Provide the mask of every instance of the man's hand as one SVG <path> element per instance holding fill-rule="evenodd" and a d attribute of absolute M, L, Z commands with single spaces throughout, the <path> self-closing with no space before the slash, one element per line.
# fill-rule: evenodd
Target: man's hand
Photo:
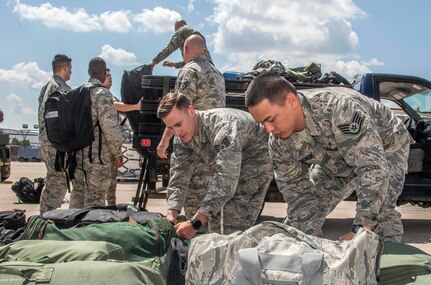
<path fill-rule="evenodd" d="M 169 146 L 169 140 L 166 144 L 162 139 L 157 147 L 157 153 L 160 158 L 165 159 L 166 159 L 168 154 L 167 151 L 167 150 Z"/>
<path fill-rule="evenodd" d="M 172 209 L 168 209 L 168 211 L 166 217 L 172 224 L 176 225 L 176 221 L 179 214 L 179 211 Z"/>
<path fill-rule="evenodd" d="M 339 240 L 342 241 L 348 241 L 352 239 L 355 235 L 355 233 L 354 233 L 350 231 L 351 232 L 348 232 L 339 237 Z"/>
<path fill-rule="evenodd" d="M 192 226 L 191 221 L 187 221 L 185 222 L 179 223 L 174 226 L 174 227 L 176 231 L 176 235 L 180 238 L 186 240 L 188 240 L 194 237 L 196 233 L 196 231 Z"/>
<path fill-rule="evenodd" d="M 175 63 L 170 61 L 164 61 L 162 65 L 162 66 L 167 67 L 175 67 Z"/>
<path fill-rule="evenodd" d="M 115 158 L 114 163 L 114 167 L 117 169 L 121 167 L 123 163 L 123 157 L 121 156 L 119 156 Z"/>
<path fill-rule="evenodd" d="M 347 241 L 353 239 L 353 238 L 355 235 L 356 234 L 351 231 L 349 232 L 348 232 L 339 237 L 339 240 L 342 241 Z M 367 224 L 366 225 L 362 225 L 362 227 L 366 230 L 370 231 L 372 230 L 372 226 Z"/>

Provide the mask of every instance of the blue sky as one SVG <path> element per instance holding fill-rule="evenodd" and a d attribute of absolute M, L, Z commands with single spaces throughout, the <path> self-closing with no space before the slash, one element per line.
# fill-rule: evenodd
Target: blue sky
<path fill-rule="evenodd" d="M 87 68 L 89 60 L 98 55 L 106 60 L 113 73 L 114 84 L 111 92 L 119 98 L 122 72 L 149 62 L 169 41 L 173 33 L 173 23 L 181 17 L 205 36 L 215 64 L 221 72 L 232 70 L 247 72 L 261 59 L 277 59 L 289 68 L 306 65 L 313 61 L 321 63 L 323 72 L 335 70 L 350 80 L 356 73 L 377 72 L 408 74 L 431 79 L 431 43 L 429 18 L 431 9 L 431 2 L 426 0 L 403 1 L 399 0 L 365 0 L 361 1 L 341 0 L 185 0 L 176 1 L 96 0 L 53 1 L 23 0 L 19 1 L 3 0 L 0 4 L 0 107 L 5 114 L 5 119 L 0 128 L 21 128 L 22 124 L 37 124 L 37 97 L 42 86 L 51 76 L 51 59 L 55 53 L 64 53 L 73 58 L 73 74 L 69 84 L 75 88 L 88 80 Z M 158 65 L 154 70 L 154 75 L 176 75 L 178 70 Z M 167 59 L 174 61 L 179 60 L 181 56 L 179 50 Z"/>

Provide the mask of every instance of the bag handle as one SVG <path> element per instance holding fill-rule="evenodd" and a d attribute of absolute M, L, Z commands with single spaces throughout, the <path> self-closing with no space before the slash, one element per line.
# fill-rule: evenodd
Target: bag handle
<path fill-rule="evenodd" d="M 269 254 L 267 253 L 258 253 L 257 248 L 248 248 L 238 250 L 240 264 L 242 271 L 242 275 L 240 274 L 241 270 L 238 270 L 235 284 L 240 285 L 262 285 L 263 281 L 261 275 L 262 269 L 288 270 L 292 272 L 301 273 L 303 276 L 303 284 L 316 285 L 323 284 L 323 253 L 317 252 L 306 251 L 302 253 L 302 257 L 298 259 L 298 255 L 294 256 Z M 283 284 L 288 285 L 299 284 L 295 281 L 277 281 L 273 284 Z M 272 283 L 271 280 L 265 280 L 265 283 Z"/>

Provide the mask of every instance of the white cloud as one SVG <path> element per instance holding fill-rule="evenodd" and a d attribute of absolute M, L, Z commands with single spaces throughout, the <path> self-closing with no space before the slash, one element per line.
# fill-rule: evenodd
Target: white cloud
<path fill-rule="evenodd" d="M 39 7 L 22 4 L 17 0 L 14 7 L 14 12 L 18 14 L 21 18 L 21 19 L 33 21 L 41 21 L 46 26 L 50 28 L 55 28 L 78 32 L 87 32 L 97 30 L 101 30 L 101 26 L 97 15 L 89 15 L 85 9 L 76 9 L 72 12 L 64 7 L 57 8 L 48 3 L 41 4 Z"/>
<path fill-rule="evenodd" d="M 125 51 L 125 50 L 120 48 L 116 49 L 109 45 L 110 44 L 105 44 L 101 49 L 101 53 L 99 56 L 104 59 L 107 63 L 108 65 L 111 64 L 123 66 L 126 65 L 134 65 L 137 63 L 136 58 L 137 58 L 135 54 L 130 52 Z"/>
<path fill-rule="evenodd" d="M 140 29 L 144 31 L 153 31 L 157 33 L 169 32 L 169 31 L 173 32 L 173 29 L 175 21 L 181 19 L 181 15 L 178 12 L 160 7 L 157 7 L 153 10 L 143 9 L 141 13 L 134 14 L 132 18 L 134 22 L 140 23 Z"/>
<path fill-rule="evenodd" d="M 128 18 L 130 11 L 107 11 L 109 12 L 105 12 L 100 15 L 100 20 L 101 24 L 105 29 L 110 31 L 122 33 L 126 33 L 132 28 L 132 24 L 130 22 Z"/>
<path fill-rule="evenodd" d="M 358 74 L 362 74 L 371 72 L 371 71 L 366 64 L 359 62 L 354 60 L 346 62 L 339 60 L 335 61 L 325 63 L 325 68 L 324 72 L 335 71 L 340 74 L 344 76 L 347 80 L 351 81 L 354 76 Z"/>
<path fill-rule="evenodd" d="M 193 12 L 195 10 L 194 5 L 194 0 L 189 0 L 187 7 L 187 11 L 189 12 Z"/>
<path fill-rule="evenodd" d="M 14 65 L 11 70 L 0 69 L 0 82 L 9 83 L 22 83 L 27 85 L 35 89 L 40 89 L 49 79 L 52 75 L 52 73 L 41 70 L 36 62 L 31 62 L 27 63 L 19 63 Z"/>
<path fill-rule="evenodd" d="M 312 62 L 334 62 L 352 55 L 360 42 L 349 21 L 366 16 L 364 12 L 350 0 L 311 0 L 307 1 L 295 0 L 288 1 L 280 0 L 270 0 L 266 1 L 254 0 L 215 0 L 214 13 L 207 20 L 218 25 L 218 29 L 213 35 L 214 51 L 220 53 L 228 55 L 227 62 L 224 68 L 229 69 L 243 67 L 239 70 L 249 70 L 257 62 L 262 59 L 275 59 L 281 61 L 288 67 L 294 67 L 306 65 Z M 351 62 L 345 63 L 344 67 L 351 66 Z"/>
<path fill-rule="evenodd" d="M 31 108 L 32 107 L 24 106 L 23 101 L 23 99 L 17 95 L 13 93 L 10 93 L 5 99 L 11 103 L 11 107 L 10 112 L 11 114 L 22 115 L 29 115 L 34 116 L 38 113 Z"/>
<path fill-rule="evenodd" d="M 364 61 L 363 64 L 369 66 L 383 66 L 384 64 L 384 63 L 375 58 L 372 58 L 372 59 L 368 61 Z"/>

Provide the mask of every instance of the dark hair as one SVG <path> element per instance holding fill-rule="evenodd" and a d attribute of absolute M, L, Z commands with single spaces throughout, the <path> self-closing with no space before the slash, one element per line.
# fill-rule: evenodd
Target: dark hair
<path fill-rule="evenodd" d="M 52 62 L 52 69 L 54 73 L 58 72 L 65 64 L 71 63 L 72 59 L 67 56 L 63 54 L 57 54 L 53 57 Z"/>
<path fill-rule="evenodd" d="M 296 88 L 283 77 L 277 74 L 273 73 L 266 73 L 258 76 L 251 82 L 246 91 L 245 96 L 245 105 L 247 108 L 256 106 L 258 104 L 263 100 L 266 99 L 272 104 L 284 105 L 284 99 L 287 94 L 292 93 L 297 96 Z"/>
<path fill-rule="evenodd" d="M 103 82 L 104 80 L 106 68 L 106 63 L 103 59 L 99 57 L 94 57 L 96 58 L 91 59 L 89 63 L 88 72 L 90 76 L 90 77 L 98 79 Z"/>
<path fill-rule="evenodd" d="M 180 110 L 186 110 L 191 104 L 188 98 L 184 95 L 180 93 L 176 92 L 170 92 L 163 96 L 163 97 L 159 104 L 157 112 L 157 117 L 161 119 L 163 119 L 168 116 L 171 111 L 175 107 Z"/>

